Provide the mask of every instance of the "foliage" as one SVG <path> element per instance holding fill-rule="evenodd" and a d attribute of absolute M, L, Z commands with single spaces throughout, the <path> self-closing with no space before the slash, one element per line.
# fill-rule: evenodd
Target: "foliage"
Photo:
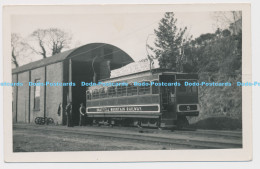
<path fill-rule="evenodd" d="M 199 90 L 199 97 L 201 109 L 199 118 L 192 118 L 197 120 L 213 116 L 223 116 L 241 119 L 242 117 L 242 88 L 236 85 L 236 83 L 242 81 L 242 36 L 241 29 L 239 33 L 228 29 L 220 30 L 222 29 L 217 29 L 215 33 L 211 33 L 203 34 L 192 41 L 189 37 L 185 37 L 186 28 L 182 29 L 178 29 L 176 25 L 177 19 L 175 18 L 173 13 L 166 13 L 164 17 L 160 21 L 158 29 L 155 30 L 156 37 L 155 46 L 158 48 L 151 48 L 154 52 L 159 61 L 160 67 L 173 69 L 177 71 L 196 73 L 199 73 L 199 82 L 224 82 L 222 83 L 230 82 L 233 86 L 217 87 L 213 87 L 201 86 Z"/>
<path fill-rule="evenodd" d="M 242 78 L 242 32 L 236 35 L 232 35 L 228 30 L 218 30 L 213 34 L 208 34 L 202 35 L 191 42 L 190 51 L 190 56 L 187 56 L 193 64 L 193 72 L 199 73 L 199 81 L 212 82 L 222 82 L 224 83 L 229 82 L 233 85 L 229 86 L 220 87 L 202 86 L 200 88 L 199 96 L 201 107 L 201 114 L 200 118 L 211 116 L 219 115 L 223 115 L 235 118 L 242 119 L 242 87 L 237 86 L 237 82 L 241 82 Z"/>
<path fill-rule="evenodd" d="M 184 37 L 185 34 L 187 29 L 186 26 L 184 29 L 176 27 L 177 20 L 175 17 L 173 12 L 166 12 L 163 18 L 160 20 L 158 29 L 155 29 L 154 32 L 157 38 L 156 39 L 154 43 L 155 47 L 148 46 L 154 53 L 156 58 L 158 59 L 160 67 L 163 68 L 172 69 L 177 71 L 181 71 L 182 70 L 182 66 L 184 59 L 183 48 L 185 47 L 186 41 L 189 39 Z"/>

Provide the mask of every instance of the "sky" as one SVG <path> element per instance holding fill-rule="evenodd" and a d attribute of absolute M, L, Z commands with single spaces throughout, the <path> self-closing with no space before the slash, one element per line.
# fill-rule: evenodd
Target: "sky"
<path fill-rule="evenodd" d="M 73 35 L 72 48 L 90 43 L 100 42 L 104 43 L 108 43 L 116 46 L 123 50 L 127 53 L 136 61 L 146 58 L 147 54 L 146 49 L 146 43 L 152 44 L 155 37 L 154 34 L 154 29 L 158 28 L 158 23 L 165 13 L 159 12 L 155 12 L 151 13 L 124 13 L 118 14 L 114 13 L 108 14 L 97 13 L 79 14 L 61 15 L 57 14 L 53 15 L 13 15 L 11 19 L 11 32 L 20 34 L 21 36 L 26 38 L 35 30 L 39 28 L 44 29 L 53 27 L 61 29 L 71 33 Z M 179 27 L 183 27 L 187 26 L 189 34 L 195 38 L 202 34 L 215 32 L 216 28 L 214 28 L 215 22 L 213 15 L 213 12 L 174 12 L 177 19 L 177 24 Z"/>

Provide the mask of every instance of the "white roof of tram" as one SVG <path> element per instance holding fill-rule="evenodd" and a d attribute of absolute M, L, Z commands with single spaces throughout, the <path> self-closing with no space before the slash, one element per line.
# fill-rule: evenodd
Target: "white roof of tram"
<path fill-rule="evenodd" d="M 148 59 L 147 60 L 136 62 L 129 63 L 129 64 L 118 69 L 115 69 L 111 71 L 111 75 L 110 78 L 113 78 L 122 76 L 130 74 L 132 74 L 145 71 L 150 70 L 150 63 Z M 159 65 L 157 60 L 154 60 L 154 65 L 153 63 L 151 68 L 154 69 L 159 68 Z"/>

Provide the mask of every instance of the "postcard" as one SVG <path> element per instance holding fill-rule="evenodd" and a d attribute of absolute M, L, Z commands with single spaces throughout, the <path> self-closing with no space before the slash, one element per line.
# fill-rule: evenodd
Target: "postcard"
<path fill-rule="evenodd" d="M 251 27 L 250 4 L 229 3 L 225 4 L 195 4 L 133 5 L 18 5 L 3 6 L 4 81 L 0 83 L 4 90 L 4 142 L 5 162 L 136 162 L 159 161 L 252 161 L 252 87 L 260 84 L 252 81 L 251 60 Z"/>

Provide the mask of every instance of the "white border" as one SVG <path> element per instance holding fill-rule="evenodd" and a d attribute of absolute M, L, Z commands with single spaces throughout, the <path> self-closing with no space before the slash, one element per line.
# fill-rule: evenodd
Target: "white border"
<path fill-rule="evenodd" d="M 235 156 L 231 157 L 227 157 L 227 153 L 231 153 L 229 151 L 225 152 L 226 151 L 220 150 L 221 151 L 216 150 L 216 154 L 212 153 L 208 154 L 210 152 L 204 151 L 199 158 L 199 156 L 193 156 L 196 157 L 191 161 L 196 160 L 200 160 L 204 161 L 205 159 L 213 161 L 218 160 L 249 160 L 252 158 L 252 154 L 250 153 L 252 149 L 252 145 L 250 139 L 243 139 L 244 143 L 249 146 L 248 147 L 246 146 L 250 152 L 241 156 L 242 155 L 238 153 L 242 153 L 244 152 L 234 150 L 230 150 L 234 153 L 231 154 L 238 154 Z M 19 160 L 17 161 L 27 161 L 29 157 L 30 160 L 37 159 L 39 160 L 38 153 L 35 153 L 32 157 L 31 153 L 28 154 L 24 153 L 19 154 L 21 155 L 15 156 L 13 157 Z M 243 122 L 244 130 L 242 131 L 249 131 L 249 136 L 251 136 L 251 114 L 249 113 L 249 115 L 244 113 L 243 114 L 243 118 L 245 118 L 249 119 L 249 121 Z M 174 159 L 174 161 L 181 161 L 186 160 L 182 158 L 182 159 L 179 158 L 185 155 L 185 151 L 180 151 L 182 152 L 178 152 L 178 157 L 176 156 L 171 156 L 171 158 L 166 158 L 162 161 L 166 161 Z M 243 45 L 249 42 L 249 48 L 247 48 L 247 51 L 243 50 L 243 54 L 246 53 L 250 58 L 250 38 L 246 37 L 244 31 L 243 34 Z M 62 158 L 50 159 L 54 157 L 51 155 L 47 158 L 52 161 L 56 161 L 61 159 L 61 161 L 67 161 L 68 157 L 64 159 Z M 244 98 L 244 95 L 251 91 L 251 88 L 243 88 L 243 96 Z M 243 20 L 243 25 L 249 25 L 249 28 L 250 26 L 250 19 L 248 20 Z M 106 154 L 106 151 L 103 155 L 102 151 L 100 154 L 101 156 L 97 159 L 96 160 L 94 157 L 95 161 L 100 161 L 100 158 L 102 159 L 104 154 Z M 6 88 L 5 89 L 5 96 L 7 95 L 6 94 L 10 93 L 10 89 Z M 4 43 L 4 48 L 5 50 L 9 48 L 8 46 L 9 44 L 8 43 Z M 5 140 L 9 140 L 8 135 L 7 129 L 6 131 Z M 250 28 L 246 31 L 247 36 L 250 36 Z M 194 155 L 194 151 L 190 150 L 188 151 L 190 155 Z M 218 153 L 222 154 L 221 158 L 216 158 Z M 5 64 L 5 70 L 11 70 L 7 68 L 10 66 Z M 251 101 L 250 97 L 249 100 L 245 103 L 250 105 Z M 158 161 L 158 158 L 152 158 L 148 161 L 153 160 Z M 6 125 L 9 122 L 6 122 L 5 127 L 10 129 L 10 126 Z M 207 154 L 207 156 L 214 156 L 212 157 L 207 158 L 203 155 Z M 160 154 L 166 151 L 159 151 L 156 153 Z M 53 153 L 43 153 L 42 155 L 53 154 Z M 251 71 L 247 72 L 244 72 L 248 75 L 250 75 Z M 244 107 L 242 109 L 251 112 L 250 109 L 244 109 Z M 10 156 L 6 156 L 6 160 L 10 159 Z M 249 61 L 249 70 L 251 68 L 251 64 Z M 140 161 L 146 161 L 146 158 L 143 156 L 145 158 Z M 115 159 L 117 161 L 122 158 L 123 157 Z M 251 80 L 251 76 L 246 79 Z M 70 153 L 69 152 L 70 156 L 74 154 L 75 153 Z M 124 152 L 122 152 L 122 156 L 124 157 Z M 243 62 L 243 67 L 245 66 L 244 63 L 244 59 Z M 58 153 L 54 153 L 55 155 L 56 157 Z M 10 155 L 7 150 L 7 155 Z M 9 103 L 5 101 L 5 103 L 9 104 L 11 103 Z M 81 153 L 77 154 L 81 156 Z M 127 152 L 131 154 L 133 153 L 129 152 Z M 4 57 L 5 61 L 7 60 Z M 244 106 L 244 101 L 243 103 L 243 107 Z M 68 154 L 66 153 L 61 153 L 64 154 Z M 243 81 L 245 80 L 243 77 Z M 244 92 L 246 90 L 248 92 Z M 7 23 L 4 24 L 8 24 L 8 21 Z M 46 159 L 42 160 L 45 161 Z M 246 41 L 244 40 L 247 39 Z M 5 79 L 7 78 L 6 76 Z"/>

